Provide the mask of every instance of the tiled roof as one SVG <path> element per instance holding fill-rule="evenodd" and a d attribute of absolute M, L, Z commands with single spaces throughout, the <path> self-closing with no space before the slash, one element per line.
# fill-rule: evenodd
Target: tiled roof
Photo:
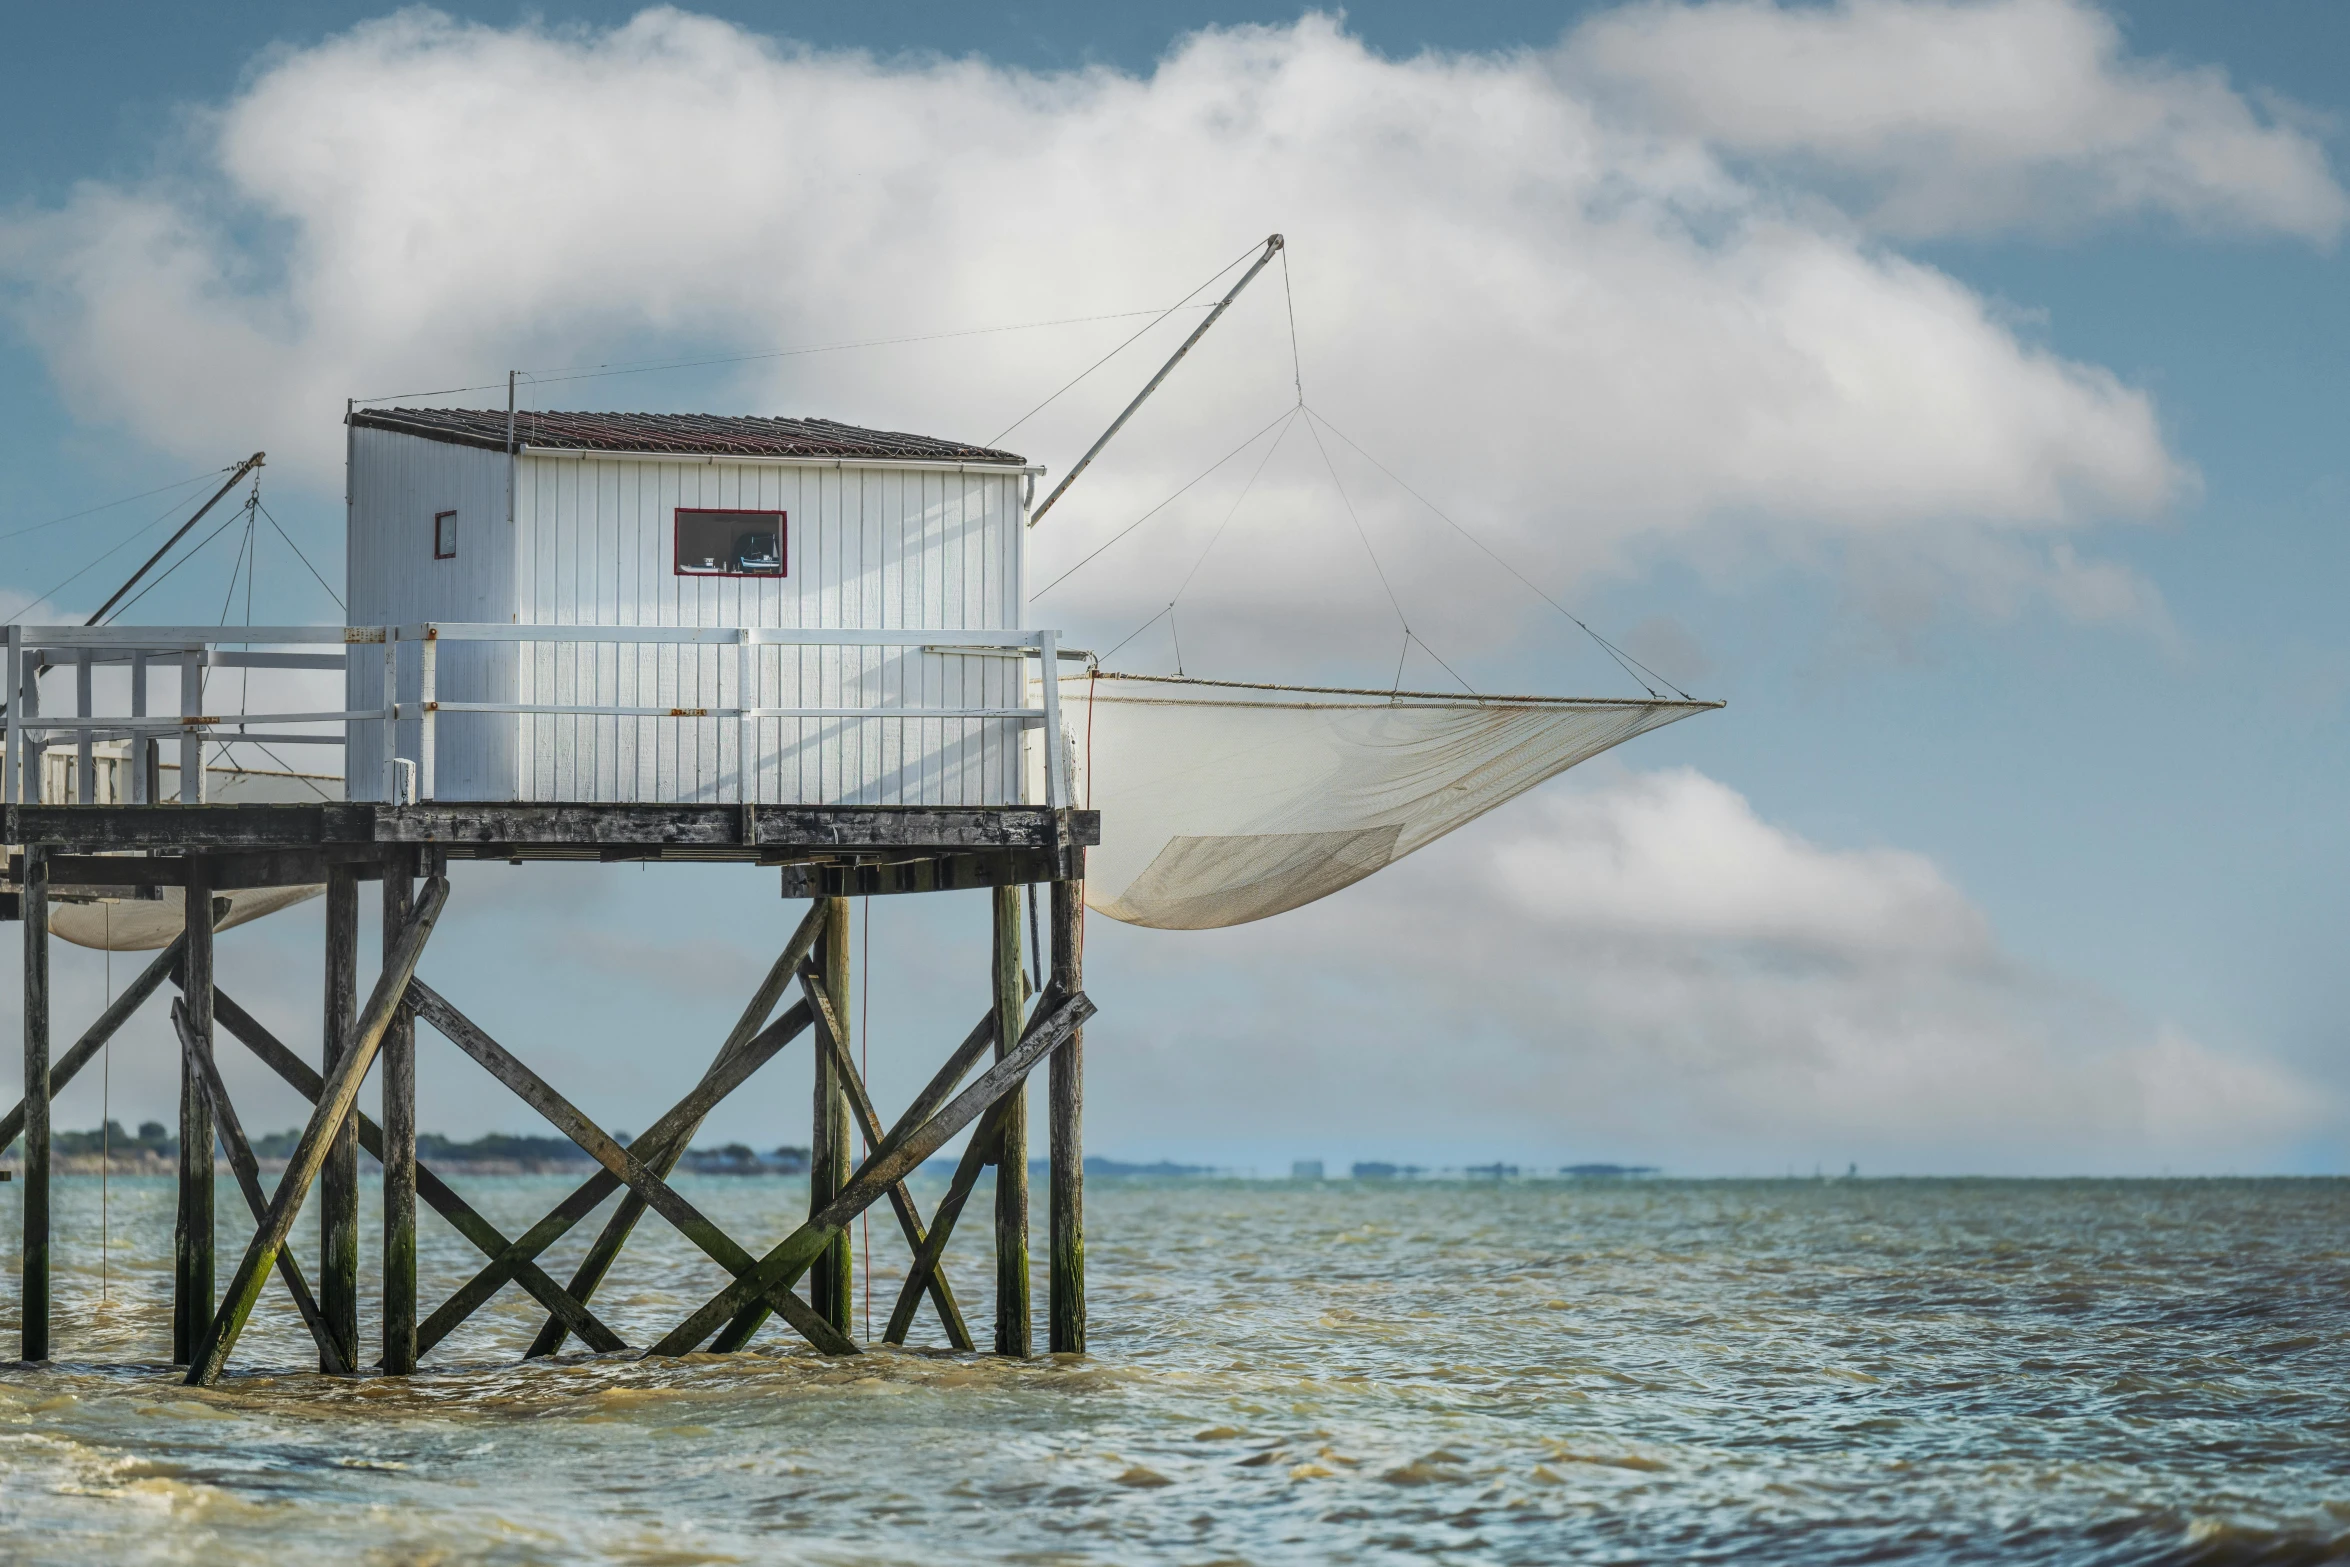
<path fill-rule="evenodd" d="M 521 446 L 560 450 L 961 462 L 1018 466 L 1026 461 L 1014 453 L 899 432 L 866 429 L 825 419 L 685 414 L 523 411 L 516 416 L 515 437 Z M 455 444 L 506 450 L 508 416 L 504 411 L 433 408 L 360 409 L 349 418 L 354 427 L 390 430 Z"/>

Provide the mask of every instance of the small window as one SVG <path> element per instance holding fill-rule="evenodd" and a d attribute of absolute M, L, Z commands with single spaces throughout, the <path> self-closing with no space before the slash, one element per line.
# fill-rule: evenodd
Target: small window
<path fill-rule="evenodd" d="M 457 552 L 457 535 L 458 513 L 453 510 L 437 512 L 434 518 L 434 559 L 455 559 Z"/>
<path fill-rule="evenodd" d="M 786 575 L 786 514 L 779 511 L 724 510 L 678 508 L 675 513 L 675 573 L 679 575 L 749 577 Z"/>

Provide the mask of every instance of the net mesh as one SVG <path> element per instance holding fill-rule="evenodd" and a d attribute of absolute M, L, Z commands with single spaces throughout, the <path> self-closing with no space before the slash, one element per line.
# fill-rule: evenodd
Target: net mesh
<path fill-rule="evenodd" d="M 1061 690 L 1077 800 L 1102 813 L 1102 844 L 1088 853 L 1088 907 L 1127 923 L 1166 929 L 1205 929 L 1242 924 L 1294 909 L 1352 884 L 1557 774 L 1642 733 L 1719 704 L 1690 701 L 1474 697 L 1273 686 L 1095 673 L 1062 678 Z"/>

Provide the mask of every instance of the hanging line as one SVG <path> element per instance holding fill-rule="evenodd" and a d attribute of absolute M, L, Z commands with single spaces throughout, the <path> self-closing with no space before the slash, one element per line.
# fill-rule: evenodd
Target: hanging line
<path fill-rule="evenodd" d="M 1080 570 L 1233 459 L 1294 414 L 1295 409 L 1286 409 L 1218 460 L 1071 567 L 1029 597 L 1031 603 L 1052 591 Z"/>
<path fill-rule="evenodd" d="M 1281 254 L 1285 297 L 1293 361 L 1293 379 L 1299 408 L 1304 406 L 1302 387 L 1302 363 L 1299 351 L 1293 296 L 1291 288 L 1288 247 L 1285 243 Z"/>
<path fill-rule="evenodd" d="M 985 444 L 993 446 L 1152 330 L 1243 263 L 1261 247 L 1252 245 L 1232 261 L 1096 361 L 992 438 Z"/>
<path fill-rule="evenodd" d="M 1610 642 L 1526 575 L 1392 471 L 1322 415 L 1309 407 L 1306 415 L 1316 425 L 1328 430 L 1458 533 L 1586 635 L 1652 696 L 1663 696 L 1656 686 L 1660 684 L 1684 700 L 1693 700 L 1688 693 Z"/>
<path fill-rule="evenodd" d="M 1176 660 L 1176 672 L 1179 677 L 1184 673 L 1180 642 L 1179 631 L 1173 605 L 1171 603 L 1166 614 Z"/>

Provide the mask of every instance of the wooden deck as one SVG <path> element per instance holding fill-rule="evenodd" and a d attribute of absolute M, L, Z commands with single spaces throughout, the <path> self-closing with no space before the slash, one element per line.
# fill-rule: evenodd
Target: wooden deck
<path fill-rule="evenodd" d="M 789 868 L 794 895 L 908 892 L 1082 878 L 1084 849 L 1099 842 L 1099 813 L 1038 807 L 895 807 L 466 803 L 423 804 L 45 805 L 0 807 L 0 842 L 48 848 L 52 884 L 63 888 L 182 885 L 187 854 L 207 856 L 215 890 L 320 882 L 329 865 L 373 866 L 399 848 L 437 851 L 449 859 L 738 862 Z"/>

